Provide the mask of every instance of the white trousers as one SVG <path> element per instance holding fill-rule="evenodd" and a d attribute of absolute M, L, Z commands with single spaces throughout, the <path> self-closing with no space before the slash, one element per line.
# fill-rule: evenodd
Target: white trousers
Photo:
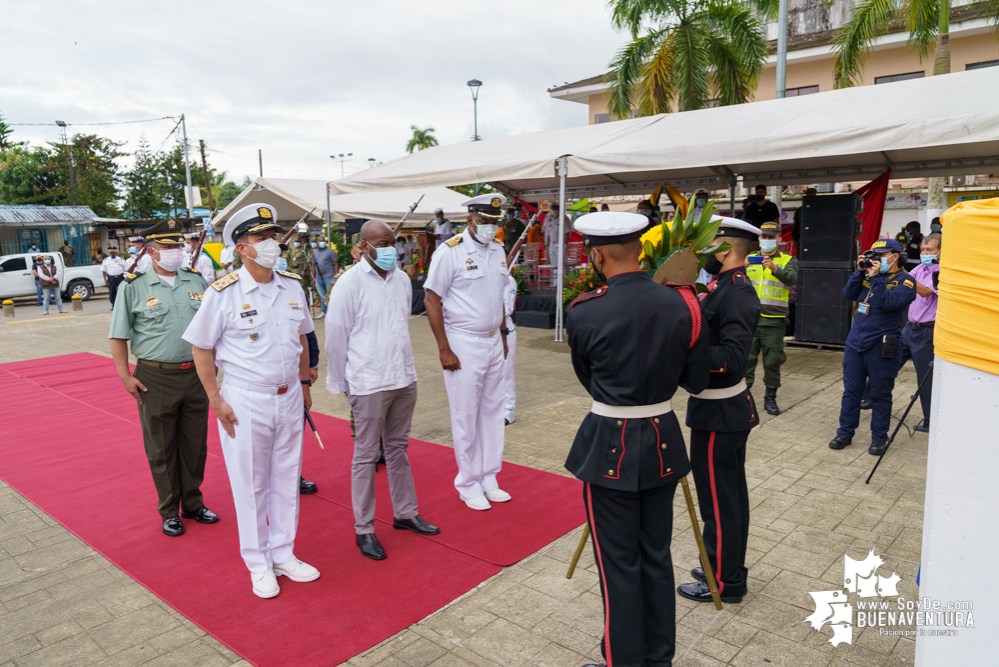
<path fill-rule="evenodd" d="M 455 485 L 462 500 L 477 497 L 499 488 L 495 477 L 501 469 L 504 444 L 504 366 L 502 336 L 498 333 L 492 337 L 476 337 L 448 331 L 448 341 L 462 367 L 456 371 L 444 371 L 444 379 L 449 401 L 455 454 L 458 468 Z"/>
<path fill-rule="evenodd" d="M 516 404 L 516 387 L 514 366 L 515 366 L 517 335 L 516 330 L 512 329 L 507 337 L 508 354 L 504 362 L 504 391 L 505 395 L 504 404 L 505 411 L 507 416 L 511 416 L 515 410 Z"/>
<path fill-rule="evenodd" d="M 232 490 L 237 519 L 241 556 L 251 573 L 263 573 L 294 560 L 294 546 L 299 516 L 299 486 L 302 458 L 304 419 L 304 401 L 300 383 L 290 384 L 287 393 L 281 395 L 256 392 L 222 383 L 221 397 L 231 406 L 236 418 L 235 437 L 230 438 L 219 421 L 220 438 Z"/>

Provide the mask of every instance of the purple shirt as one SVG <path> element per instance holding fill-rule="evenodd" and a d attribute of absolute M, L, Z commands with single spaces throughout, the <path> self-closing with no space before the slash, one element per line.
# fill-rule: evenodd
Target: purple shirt
<path fill-rule="evenodd" d="M 909 321 L 915 323 L 924 323 L 935 321 L 938 300 L 937 291 L 934 287 L 932 274 L 939 271 L 939 265 L 928 266 L 920 264 L 909 273 L 918 283 L 930 289 L 933 293 L 929 296 L 917 296 L 909 308 L 908 315 Z"/>

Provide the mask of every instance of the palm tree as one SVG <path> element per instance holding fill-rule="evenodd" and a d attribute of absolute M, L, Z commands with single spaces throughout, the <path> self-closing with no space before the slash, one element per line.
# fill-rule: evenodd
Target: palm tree
<path fill-rule="evenodd" d="M 426 148 L 438 146 L 438 140 L 432 135 L 436 130 L 432 127 L 421 129 L 414 125 L 410 127 L 414 134 L 407 144 L 406 151 L 411 154 L 415 151 L 422 150 Z"/>
<path fill-rule="evenodd" d="M 770 15 L 774 3 L 770 0 L 761 0 L 751 3 L 734 0 L 609 0 L 613 24 L 617 29 L 630 31 L 632 41 L 621 49 L 610 65 L 608 109 L 614 118 L 629 117 L 637 106 L 639 115 L 650 115 L 680 111 L 704 108 L 714 99 L 721 106 L 747 102 L 752 97 L 767 56 L 767 41 L 760 15 Z"/>

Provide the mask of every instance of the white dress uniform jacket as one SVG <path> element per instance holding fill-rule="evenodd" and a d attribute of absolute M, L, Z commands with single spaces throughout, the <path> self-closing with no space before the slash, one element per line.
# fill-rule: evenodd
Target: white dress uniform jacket
<path fill-rule="evenodd" d="M 204 294 L 202 306 L 182 337 L 196 347 L 216 350 L 216 362 L 224 374 L 221 396 L 231 407 L 236 418 L 235 437 L 230 438 L 219 422 L 220 438 L 234 498 L 242 557 L 251 573 L 262 573 L 295 560 L 293 549 L 298 524 L 299 492 L 305 404 L 298 375 L 303 347 L 300 336 L 315 330 L 300 281 L 274 271 L 271 283 L 257 284 L 245 267 L 232 276 L 216 281 Z"/>
<path fill-rule="evenodd" d="M 456 240 L 440 246 L 433 256 L 425 288 L 441 297 L 445 326 L 450 347 L 460 361 L 461 369 L 443 372 L 451 410 L 452 432 L 458 469 L 455 485 L 462 500 L 474 498 L 499 488 L 496 477 L 501 468 L 504 443 L 504 419 L 503 344 L 499 330 L 503 324 L 504 293 L 509 279 L 502 243 L 494 241 L 485 246 L 472 239 L 468 228 Z"/>
<path fill-rule="evenodd" d="M 504 291 L 505 321 L 505 327 L 509 332 L 507 339 L 508 352 L 504 362 L 504 387 L 505 397 L 504 402 L 505 420 L 512 423 L 515 415 L 516 399 L 515 365 L 517 338 L 516 330 L 513 321 L 513 313 L 515 312 L 517 292 L 517 282 L 513 275 L 508 275 L 508 284 Z"/>

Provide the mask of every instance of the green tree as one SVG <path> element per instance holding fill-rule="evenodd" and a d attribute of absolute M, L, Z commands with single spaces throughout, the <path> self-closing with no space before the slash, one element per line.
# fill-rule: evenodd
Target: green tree
<path fill-rule="evenodd" d="M 773 10 L 773 0 L 763 0 L 750 4 L 736 0 L 609 0 L 614 28 L 629 31 L 632 41 L 622 48 L 610 65 L 611 71 L 607 74 L 609 111 L 616 119 L 630 117 L 636 108 L 641 116 L 705 108 L 713 101 L 722 106 L 747 102 L 752 98 L 767 56 L 767 42 L 760 14 L 769 15 Z"/>
<path fill-rule="evenodd" d="M 10 137 L 14 130 L 10 126 L 6 124 L 2 114 L 0 114 L 0 151 L 4 151 L 19 145 L 24 142 L 13 142 Z"/>
<path fill-rule="evenodd" d="M 42 147 L 31 148 L 26 145 L 13 145 L 5 150 L 0 150 L 0 204 L 16 205 L 20 204 L 61 205 L 70 204 L 69 197 L 64 201 L 54 192 L 59 182 L 59 173 L 52 166 L 52 156 L 50 151 Z"/>
<path fill-rule="evenodd" d="M 476 194 L 476 184 L 466 184 L 468 185 L 452 186 L 447 186 L 452 190 L 470 197 L 483 194 L 501 192 L 486 184 L 478 184 L 479 191 Z"/>
<path fill-rule="evenodd" d="M 74 174 L 76 185 L 77 203 L 82 206 L 89 206 L 98 217 L 117 217 L 121 216 L 119 187 L 122 183 L 123 173 L 116 160 L 129 155 L 119 149 L 124 146 L 124 142 L 116 142 L 104 137 L 90 134 L 73 136 L 70 146 L 73 157 Z M 50 168 L 58 173 L 58 182 L 52 190 L 53 194 L 65 204 L 72 202 L 67 151 L 63 144 L 49 143 Z"/>
<path fill-rule="evenodd" d="M 411 128 L 413 135 L 406 146 L 406 151 L 411 154 L 415 151 L 417 151 L 432 147 L 439 146 L 438 141 L 434 135 L 435 129 L 432 127 L 421 129 L 412 124 Z"/>
<path fill-rule="evenodd" d="M 229 180 L 219 185 L 218 189 L 214 192 L 218 208 L 220 211 L 230 204 L 239 194 L 254 182 L 248 175 L 243 181 L 241 185 Z"/>
<path fill-rule="evenodd" d="M 165 199 L 166 189 L 165 174 L 161 166 L 163 157 L 150 151 L 146 136 L 142 134 L 135 155 L 134 167 L 124 175 L 125 207 L 128 217 L 133 219 L 154 217 L 157 213 L 162 214 L 169 206 Z"/>

